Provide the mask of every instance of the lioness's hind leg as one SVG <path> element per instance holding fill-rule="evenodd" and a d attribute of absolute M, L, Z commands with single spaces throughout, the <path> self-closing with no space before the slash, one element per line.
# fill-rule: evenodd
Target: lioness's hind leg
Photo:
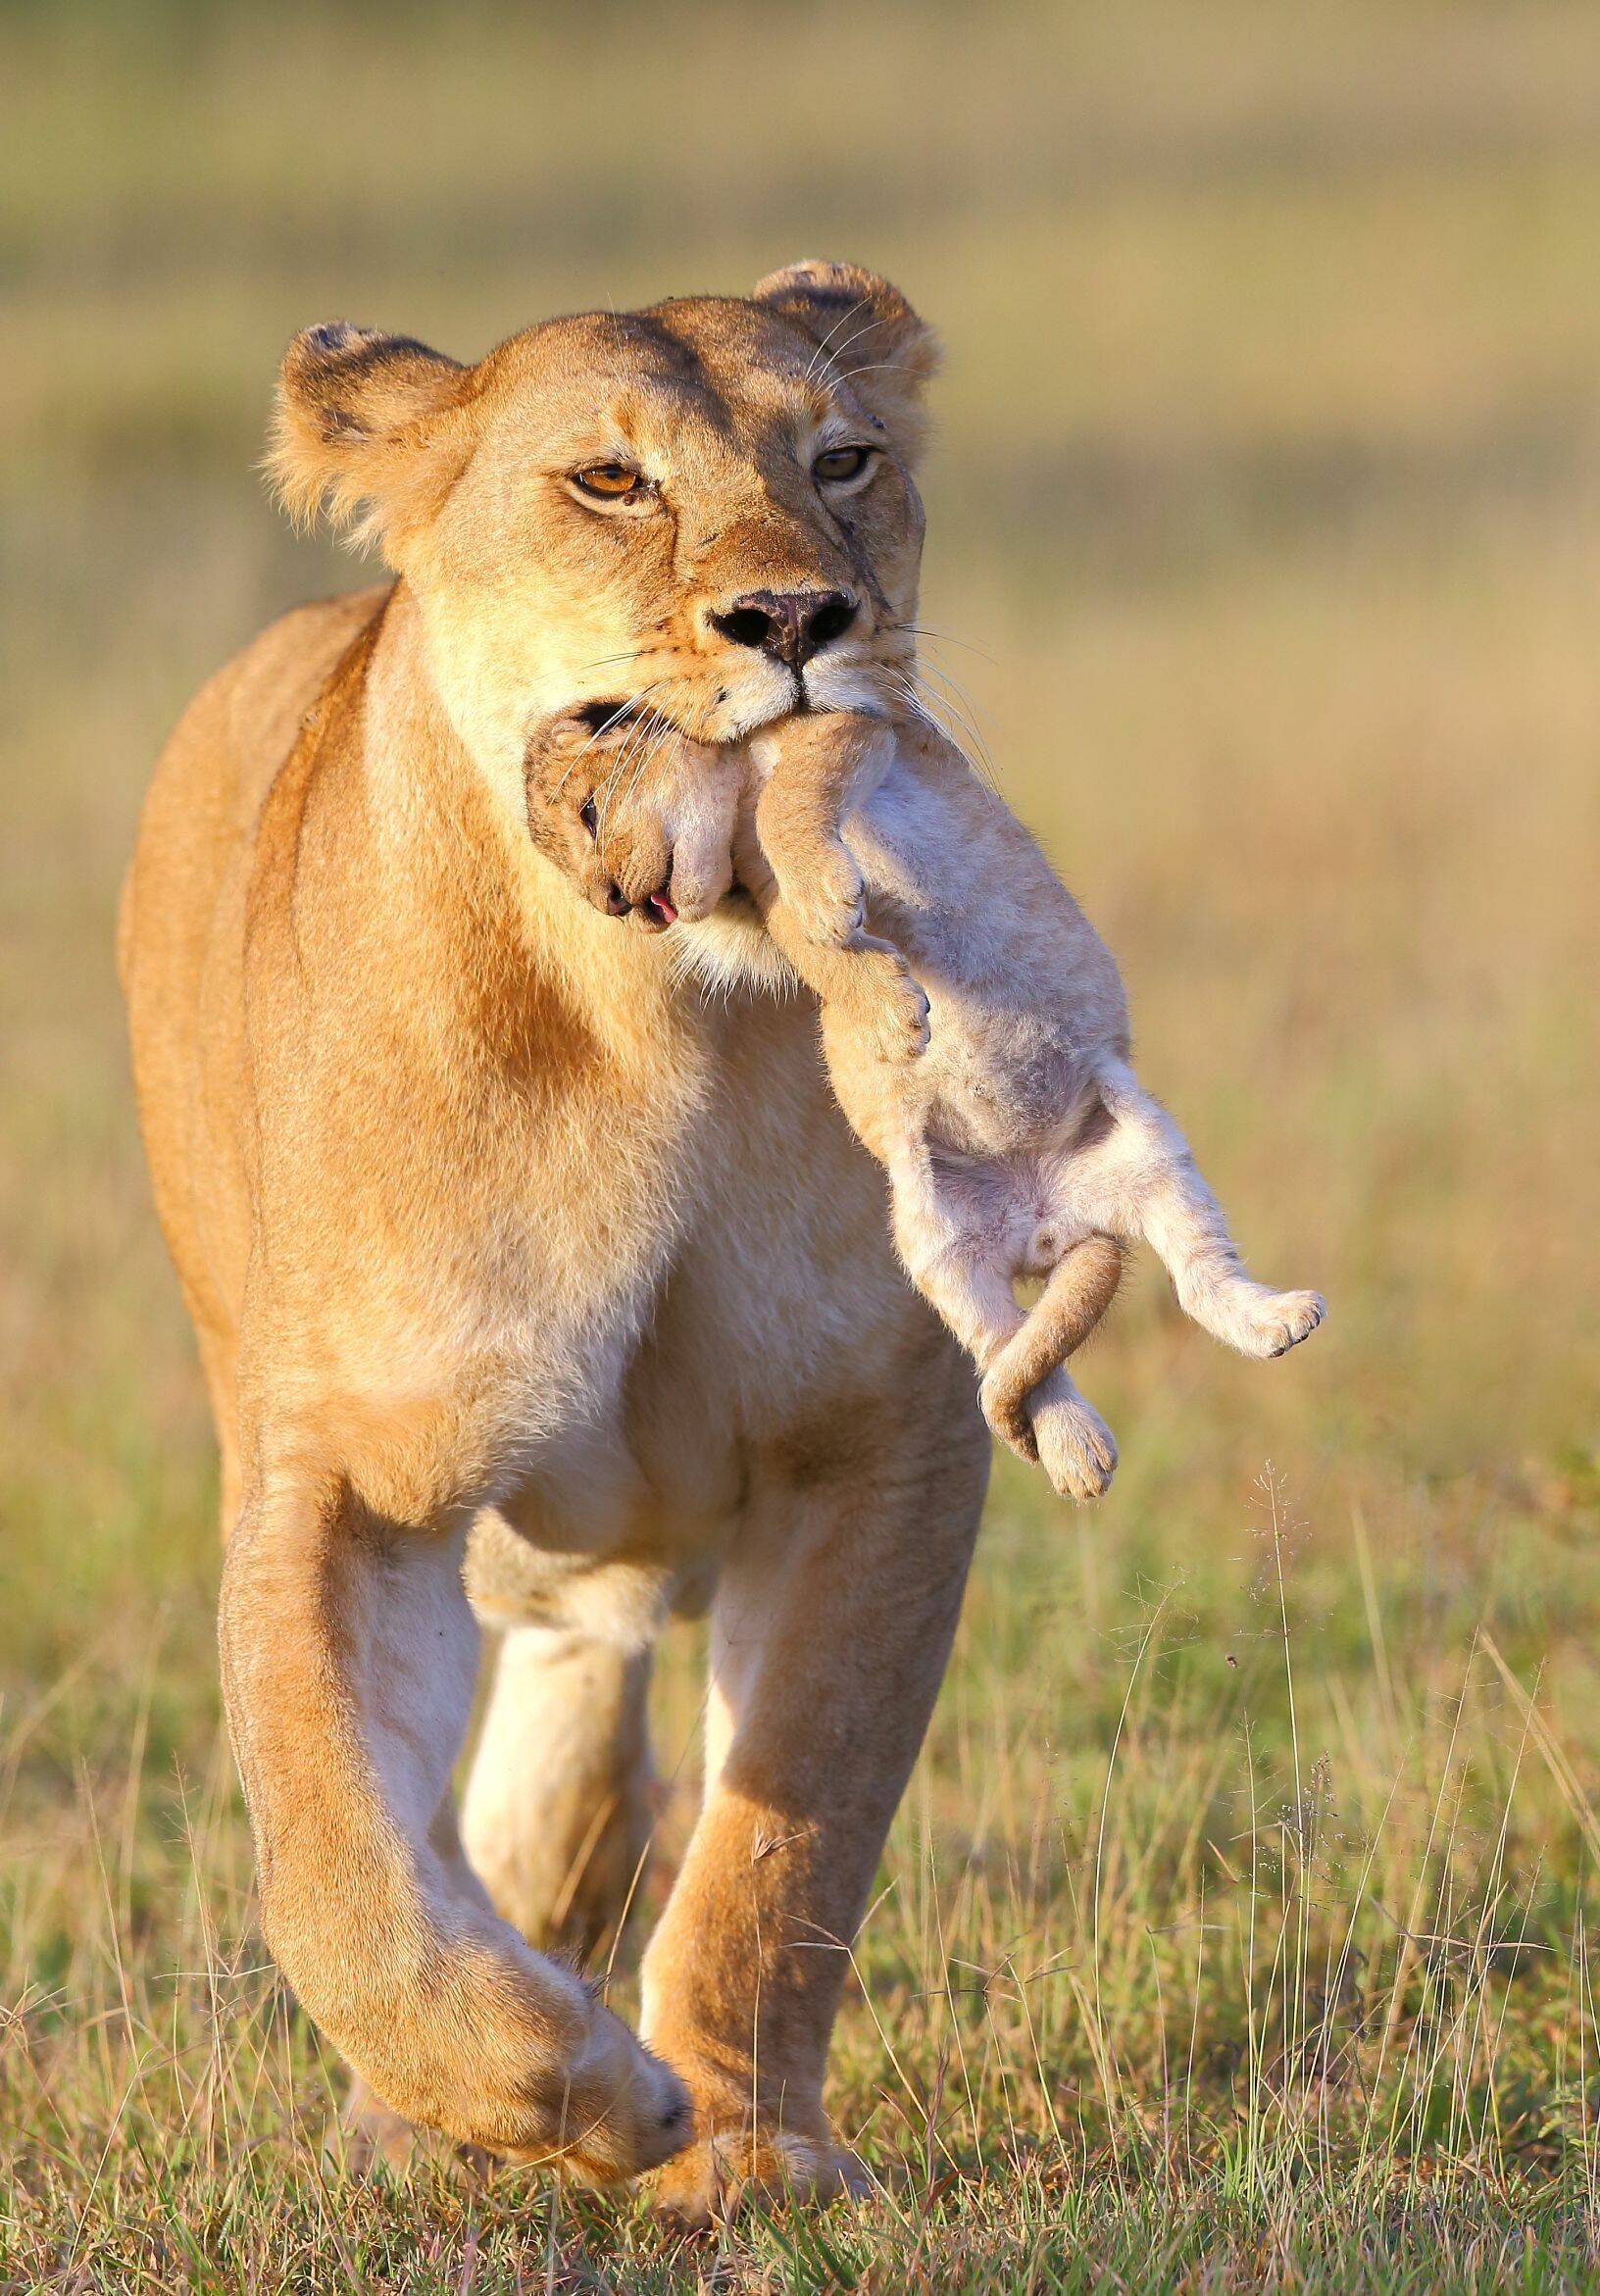
<path fill-rule="evenodd" d="M 464 1805 L 463 1831 L 469 1860 L 498 1911 L 536 1945 L 586 1954 L 621 1922 L 640 1876 L 652 1822 L 652 1782 L 646 1716 L 650 1656 L 589 1635 L 527 1624 L 511 1627 L 502 1638 L 489 1701 L 472 1765 Z"/>

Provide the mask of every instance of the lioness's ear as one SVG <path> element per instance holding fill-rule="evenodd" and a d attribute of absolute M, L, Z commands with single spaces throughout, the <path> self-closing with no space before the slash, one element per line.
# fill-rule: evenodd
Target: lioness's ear
<path fill-rule="evenodd" d="M 896 449 L 909 464 L 915 464 L 925 443 L 926 424 L 922 394 L 940 362 L 937 340 L 897 288 L 884 278 L 853 265 L 808 259 L 765 277 L 754 290 L 753 300 L 773 307 L 814 339 L 833 372 L 848 380 L 866 407 L 882 421 Z"/>
<path fill-rule="evenodd" d="M 474 372 L 411 339 L 337 323 L 305 330 L 292 340 L 280 366 L 268 468 L 281 501 L 296 520 L 310 522 L 320 509 L 361 542 L 377 538 L 390 546 L 439 506 L 470 451 L 472 434 L 466 413 Z"/>

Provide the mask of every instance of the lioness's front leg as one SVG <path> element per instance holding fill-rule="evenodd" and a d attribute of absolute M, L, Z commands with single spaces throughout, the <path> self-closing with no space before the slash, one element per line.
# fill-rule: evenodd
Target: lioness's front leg
<path fill-rule="evenodd" d="M 668 2158 L 688 2133 L 682 2088 L 575 1974 L 536 1954 L 461 1880 L 431 1830 L 468 1720 L 477 1638 L 461 1580 L 461 1536 L 382 1520 L 361 1504 L 337 1471 L 314 1477 L 285 1462 L 250 1489 L 225 1560 L 221 1627 L 225 1697 L 257 1849 L 263 1928 L 302 2004 L 378 2096 L 408 2120 L 498 2154 L 551 2161 L 584 2182 L 630 2177 Z"/>
<path fill-rule="evenodd" d="M 851 1944 L 889 1824 L 922 1739 L 949 1650 L 986 1479 L 989 1448 L 962 1358 L 929 1319 L 927 1343 L 905 1368 L 906 1391 L 871 1409 L 837 1411 L 804 1439 L 767 1449 L 755 1468 L 748 1515 L 727 1561 L 716 1605 L 705 1804 L 673 1896 L 644 1960 L 643 2032 L 693 2091 L 696 2142 L 659 2174 L 658 2204 L 693 2221 L 723 2211 L 742 2185 L 826 2196 L 857 2180 L 852 2157 L 835 2146 L 822 2098 L 825 2063 Z"/>

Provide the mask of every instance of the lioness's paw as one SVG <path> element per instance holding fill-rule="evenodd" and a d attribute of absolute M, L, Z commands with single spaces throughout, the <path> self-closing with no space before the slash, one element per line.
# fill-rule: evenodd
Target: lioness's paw
<path fill-rule="evenodd" d="M 1105 1422 L 1086 1400 L 1076 1395 L 1071 1398 L 1050 1397 L 1035 1406 L 1031 1422 L 1039 1459 L 1059 1495 L 1075 1501 L 1088 1501 L 1103 1495 L 1111 1482 L 1118 1461 L 1117 1443 Z"/>
<path fill-rule="evenodd" d="M 692 2101 L 684 2082 L 615 2015 L 597 2003 L 592 2008 L 586 2044 L 569 2063 L 551 2068 L 533 2083 L 551 2124 L 532 2144 L 508 2150 L 508 2157 L 551 2168 L 566 2180 L 592 2187 L 627 2181 L 661 2166 L 690 2142 L 694 2124 Z"/>
<path fill-rule="evenodd" d="M 693 2144 L 649 2179 L 650 2206 L 685 2229 L 701 2229 L 728 2221 L 746 2201 L 759 2198 L 765 2205 L 823 2204 L 844 2196 L 859 2196 L 870 2188 L 866 2172 L 856 2156 L 825 2138 L 784 2130 L 755 2132 L 720 2131 Z"/>
<path fill-rule="evenodd" d="M 419 2127 L 383 2102 L 359 2074 L 352 2074 L 344 2103 L 324 2133 L 323 2160 L 331 2172 L 366 2182 L 399 2179 L 434 2169 L 470 2186 L 481 2185 L 493 2175 L 497 2158 L 480 2145 L 455 2142 L 439 2131 Z"/>

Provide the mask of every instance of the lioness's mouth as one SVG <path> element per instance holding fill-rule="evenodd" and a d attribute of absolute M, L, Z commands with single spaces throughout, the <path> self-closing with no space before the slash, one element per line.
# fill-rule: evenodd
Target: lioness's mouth
<path fill-rule="evenodd" d="M 594 700 L 577 706 L 570 713 L 572 721 L 583 724 L 593 735 L 616 730 L 630 724 L 638 723 L 648 716 L 658 716 L 662 713 L 650 711 L 647 706 L 625 698 Z"/>
<path fill-rule="evenodd" d="M 581 724 L 592 737 L 623 734 L 636 727 L 650 727 L 658 731 L 670 728 L 686 740 L 697 740 L 709 747 L 742 739 L 789 717 L 804 714 L 814 706 L 803 685 L 797 685 L 795 696 L 770 705 L 745 723 L 725 731 L 693 733 L 673 713 L 647 698 L 600 698 L 577 705 L 564 715 L 571 724 Z M 709 717 L 728 699 L 725 693 L 719 692 Z"/>

